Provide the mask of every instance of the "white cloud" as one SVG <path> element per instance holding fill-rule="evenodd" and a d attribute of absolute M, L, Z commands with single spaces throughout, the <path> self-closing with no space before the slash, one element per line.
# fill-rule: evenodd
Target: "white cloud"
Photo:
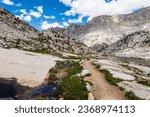
<path fill-rule="evenodd" d="M 41 29 L 45 30 L 52 27 L 54 28 L 57 27 L 63 28 L 63 26 L 56 22 L 52 23 L 51 24 L 46 21 L 44 21 L 41 26 Z"/>
<path fill-rule="evenodd" d="M 30 22 L 32 20 L 31 16 L 27 15 L 29 16 L 25 16 L 23 19 L 26 21 Z"/>
<path fill-rule="evenodd" d="M 10 0 L 2 0 L 1 2 L 8 5 L 14 5 L 15 3 Z"/>
<path fill-rule="evenodd" d="M 114 0 L 109 3 L 107 3 L 103 0 L 58 0 L 61 2 L 65 5 L 70 7 L 72 8 L 64 13 L 64 14 L 69 16 L 72 15 L 78 14 L 84 16 L 88 16 L 90 17 L 89 20 L 94 17 L 101 15 L 110 15 L 123 14 L 127 14 L 133 12 L 133 9 L 138 8 L 140 8 L 150 6 L 150 0 L 118 0 Z"/>
<path fill-rule="evenodd" d="M 39 7 L 36 7 L 38 11 L 30 10 L 30 12 L 27 12 L 26 9 L 21 9 L 20 11 L 22 14 L 27 16 L 27 15 L 31 17 L 32 16 L 37 17 L 35 18 L 40 18 L 42 15 L 43 11 L 43 7 L 41 6 L 37 6 Z M 29 17 L 28 16 L 28 18 L 29 18 Z"/>
<path fill-rule="evenodd" d="M 44 7 L 41 6 L 37 7 L 38 12 L 31 10 L 29 11 L 31 12 L 27 12 L 26 9 L 22 9 L 18 10 L 21 11 L 19 12 L 23 14 L 20 15 L 16 15 L 16 17 L 18 17 L 23 20 L 29 22 L 32 20 L 32 16 L 37 18 L 41 17 L 42 14 L 41 13 L 43 12 L 43 8 Z"/>
<path fill-rule="evenodd" d="M 59 0 L 59 2 L 61 2 L 67 6 L 70 6 L 71 5 L 71 1 L 73 0 Z"/>
<path fill-rule="evenodd" d="M 66 28 L 67 27 L 70 25 L 66 22 L 63 22 L 63 24 Z"/>
<path fill-rule="evenodd" d="M 56 17 L 52 15 L 53 16 L 48 16 L 44 15 L 43 17 L 47 19 L 55 19 Z"/>
<path fill-rule="evenodd" d="M 35 12 L 37 11 L 30 10 L 30 13 L 28 13 L 32 16 L 36 17 L 37 18 L 41 17 L 41 13 L 39 12 Z"/>
<path fill-rule="evenodd" d="M 72 16 L 70 15 L 75 16 L 76 12 L 76 11 L 73 7 L 72 9 L 65 12 L 64 14 L 67 16 Z"/>
<path fill-rule="evenodd" d="M 25 15 L 28 14 L 26 10 L 27 9 L 22 9 L 19 11 Z"/>
<path fill-rule="evenodd" d="M 82 18 L 85 16 L 79 16 L 78 19 L 69 19 L 68 22 L 71 23 L 82 23 Z"/>
<path fill-rule="evenodd" d="M 23 4 L 19 3 L 15 5 L 18 7 L 23 6 L 21 5 Z"/>
<path fill-rule="evenodd" d="M 43 14 L 43 6 L 38 6 L 36 7 L 38 11 L 42 14 Z"/>

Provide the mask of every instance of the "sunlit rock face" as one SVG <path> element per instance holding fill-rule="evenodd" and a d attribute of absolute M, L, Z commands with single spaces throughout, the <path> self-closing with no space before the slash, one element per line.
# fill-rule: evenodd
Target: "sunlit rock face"
<path fill-rule="evenodd" d="M 59 58 L 48 55 L 45 55 L 39 54 L 23 51 L 18 50 L 14 49 L 4 49 L 0 48 L 0 77 L 7 79 L 12 78 L 12 77 L 17 79 L 18 83 L 19 83 L 24 86 L 34 87 L 39 85 L 44 82 L 45 79 L 47 75 L 50 68 L 54 67 L 56 63 L 55 61 L 60 59 Z"/>
<path fill-rule="evenodd" d="M 134 53 L 139 52 L 139 56 L 135 54 L 133 55 L 138 58 L 143 56 L 143 50 L 147 51 L 144 56 L 144 58 L 149 58 L 149 55 L 150 51 L 148 52 L 147 53 L 148 48 L 150 47 L 150 37 L 149 33 L 150 29 L 150 7 L 149 7 L 139 10 L 138 12 L 124 15 L 120 15 L 110 16 L 106 15 L 104 16 L 100 16 L 93 18 L 93 19 L 82 26 L 72 25 L 67 28 L 64 32 L 64 34 L 68 35 L 77 39 L 84 43 L 89 47 L 90 47 L 95 50 L 104 54 L 110 54 L 117 55 L 122 56 L 123 54 L 129 57 L 132 57 L 133 52 Z M 141 48 L 138 51 L 137 48 Z M 129 52 L 130 50 L 130 53 L 126 53 Z"/>
<path fill-rule="evenodd" d="M 37 37 L 40 32 L 36 30 L 36 29 L 32 27 L 27 23 L 21 20 L 13 15 L 12 14 L 1 7 L 0 8 L 0 30 L 1 28 L 0 32 L 0 36 L 5 38 L 18 39 L 22 39 L 29 40 L 33 38 L 37 38 Z"/>

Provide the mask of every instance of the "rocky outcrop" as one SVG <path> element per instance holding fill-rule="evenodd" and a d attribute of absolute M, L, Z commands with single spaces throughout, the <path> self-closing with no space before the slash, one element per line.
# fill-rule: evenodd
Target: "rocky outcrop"
<path fill-rule="evenodd" d="M 37 38 L 37 37 L 40 32 L 31 26 L 27 23 L 21 20 L 17 17 L 16 17 L 6 10 L 1 7 L 0 8 L 0 30 L 1 28 L 0 32 L 0 36 L 4 38 L 19 39 L 29 40 L 33 38 Z"/>
<path fill-rule="evenodd" d="M 149 7 L 141 9 L 142 10 L 137 13 L 133 13 L 124 15 L 108 16 L 107 15 L 103 16 L 99 16 L 94 18 L 90 21 L 85 24 L 86 25 L 80 26 L 71 26 L 66 29 L 65 34 L 70 36 L 75 37 L 86 44 L 87 46 L 91 47 L 97 45 L 101 45 L 105 42 L 108 46 L 109 45 L 118 41 L 123 38 L 124 38 L 124 35 L 128 35 L 133 33 L 136 32 L 145 31 L 149 31 L 150 29 L 150 7 Z M 73 32 L 69 30 L 75 30 L 73 34 L 71 33 Z"/>
<path fill-rule="evenodd" d="M 0 47 L 5 48 L 16 48 L 26 50 L 35 51 L 39 50 L 41 51 L 56 52 L 62 52 L 79 54 L 88 52 L 91 49 L 89 49 L 83 44 L 77 41 L 71 39 L 67 36 L 62 33 L 64 29 L 56 28 L 52 28 L 51 30 L 43 31 L 45 32 L 40 32 L 31 26 L 27 23 L 21 20 L 13 15 L 12 14 L 1 7 L 0 8 Z"/>
<path fill-rule="evenodd" d="M 135 57 L 139 58 L 143 57 L 146 58 L 150 58 L 150 7 L 149 7 L 141 9 L 139 12 L 124 15 L 108 16 L 101 16 L 93 18 L 93 19 L 84 25 L 82 26 L 71 26 L 66 29 L 65 34 L 74 37 L 82 42 L 92 49 L 105 55 L 110 55 L 110 54 L 119 56 L 130 57 Z M 69 30 L 74 30 L 74 34 L 73 31 L 71 33 Z"/>
<path fill-rule="evenodd" d="M 75 24 L 70 25 L 67 29 L 66 28 L 63 32 L 63 34 L 67 35 L 73 38 L 77 36 L 77 35 L 80 31 L 80 29 L 82 26 Z"/>
<path fill-rule="evenodd" d="M 142 47 L 144 48 L 146 47 L 150 47 L 150 32 L 148 31 L 139 31 L 141 32 L 136 32 L 128 35 L 124 35 L 124 37 L 115 43 L 112 44 L 105 48 L 103 52 L 109 53 L 116 52 L 127 49 L 134 49 Z"/>

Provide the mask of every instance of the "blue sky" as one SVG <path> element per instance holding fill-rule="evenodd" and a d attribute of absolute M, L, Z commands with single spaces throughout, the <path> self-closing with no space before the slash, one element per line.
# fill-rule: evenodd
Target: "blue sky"
<path fill-rule="evenodd" d="M 40 30 L 44 30 L 51 27 L 66 27 L 74 23 L 81 24 L 83 24 L 90 20 L 94 17 L 101 15 L 108 15 L 125 14 L 133 12 L 137 12 L 140 8 L 149 6 L 150 4 L 150 0 L 0 0 L 0 6 L 1 6 L 7 10 L 21 19 L 27 22 L 31 25 Z"/>

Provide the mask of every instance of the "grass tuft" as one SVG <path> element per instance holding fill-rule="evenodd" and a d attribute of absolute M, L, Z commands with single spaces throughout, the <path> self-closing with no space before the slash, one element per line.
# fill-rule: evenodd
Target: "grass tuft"
<path fill-rule="evenodd" d="M 148 81 L 137 81 L 137 83 L 150 87 L 150 82 Z"/>
<path fill-rule="evenodd" d="M 110 84 L 115 85 L 119 82 L 123 81 L 122 80 L 117 78 L 114 78 L 111 73 L 107 70 L 100 70 L 100 72 L 104 74 L 106 78 L 106 79 Z"/>
<path fill-rule="evenodd" d="M 88 92 L 86 88 L 86 84 L 85 81 L 81 80 L 79 77 L 75 76 L 72 76 L 68 77 L 62 82 L 61 87 L 61 91 L 63 96 L 65 100 L 84 100 L 88 98 Z"/>
<path fill-rule="evenodd" d="M 126 92 L 125 97 L 129 100 L 140 100 L 142 99 L 136 96 L 135 95 L 131 90 L 130 92 Z"/>

